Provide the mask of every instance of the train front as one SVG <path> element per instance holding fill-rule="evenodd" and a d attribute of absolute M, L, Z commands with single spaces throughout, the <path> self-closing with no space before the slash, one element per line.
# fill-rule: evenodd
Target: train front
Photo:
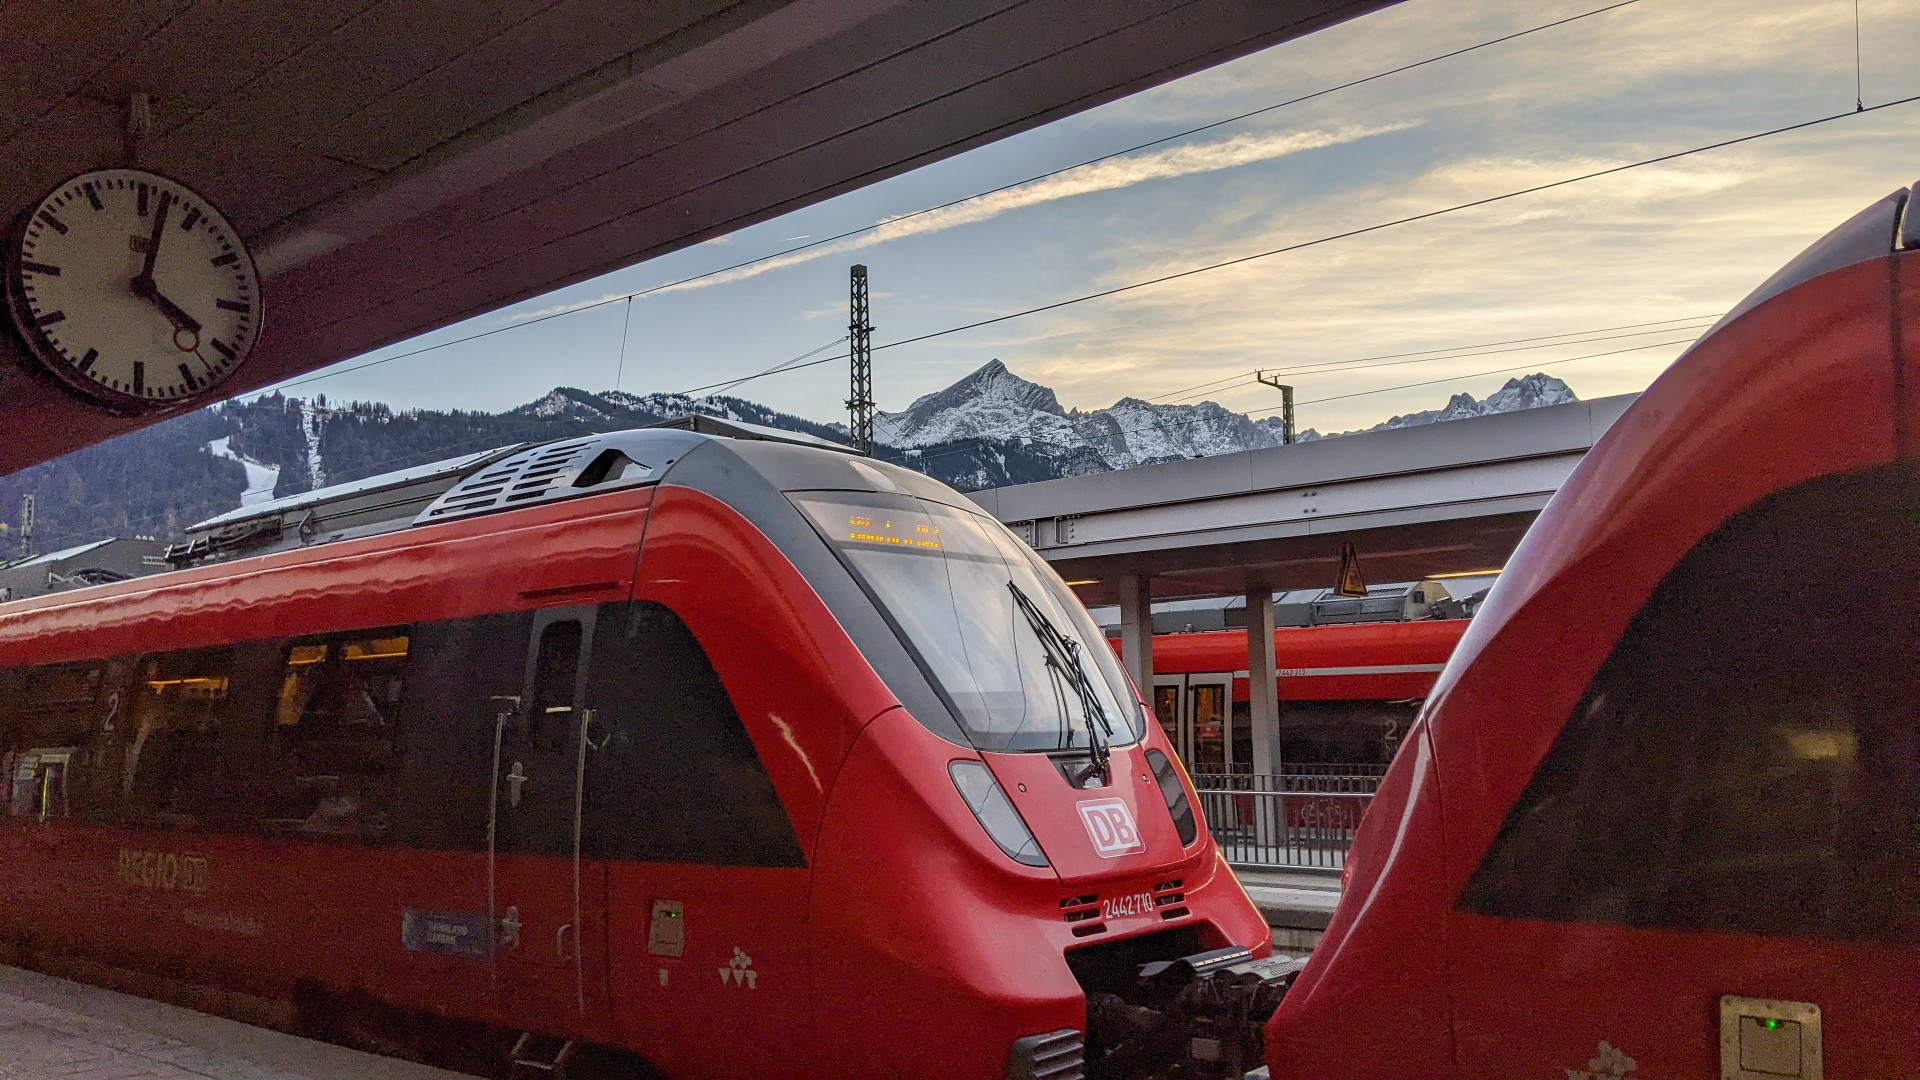
<path fill-rule="evenodd" d="M 838 768 L 813 846 L 808 920 L 816 1034 L 832 1075 L 1035 1077 L 1236 1076 L 1258 1065 L 1258 1024 L 1279 1000 L 1268 929 L 1209 838 L 1188 778 L 1077 598 L 1029 548 L 957 492 L 910 471 L 868 460 L 765 443 L 730 442 L 690 456 L 667 482 L 700 486 L 742 512 L 793 561 L 897 703 L 864 724 Z"/>

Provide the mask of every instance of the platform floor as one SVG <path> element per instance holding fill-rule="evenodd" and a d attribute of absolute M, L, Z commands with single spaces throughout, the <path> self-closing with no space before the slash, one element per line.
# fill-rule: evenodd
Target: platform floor
<path fill-rule="evenodd" d="M 0 965 L 0 1080 L 470 1080 L 456 1073 L 334 1046 L 20 969 Z"/>
<path fill-rule="evenodd" d="M 1338 875 L 1316 871 L 1271 870 L 1242 868 L 1235 871 L 1249 895 L 1274 932 L 1275 947 L 1283 951 L 1308 951 L 1317 946 L 1341 895 Z"/>

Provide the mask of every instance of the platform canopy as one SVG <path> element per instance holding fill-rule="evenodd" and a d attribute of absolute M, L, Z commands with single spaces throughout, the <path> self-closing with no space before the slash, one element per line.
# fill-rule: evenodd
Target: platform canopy
<path fill-rule="evenodd" d="M 184 182 L 223 210 L 258 257 L 266 327 L 252 361 L 224 390 L 252 389 L 744 226 L 1379 7 L 1392 0 L 757 0 L 567 0 L 490 4 L 473 0 L 20 0 L 0 4 L 0 215 L 9 219 L 82 170 L 134 164 Z M 0 333 L 0 473 L 11 472 L 147 422 L 106 414 L 21 369 L 22 345 Z M 152 122 L 129 158 L 129 117 L 147 94 Z"/>

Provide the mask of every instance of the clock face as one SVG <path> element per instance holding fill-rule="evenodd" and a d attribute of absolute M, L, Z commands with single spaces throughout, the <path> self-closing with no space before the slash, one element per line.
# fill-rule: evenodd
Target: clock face
<path fill-rule="evenodd" d="M 117 169 L 85 173 L 66 181 L 25 213 L 9 244 L 5 284 L 15 324 L 33 353 L 55 375 L 88 398 L 124 412 L 171 408 L 202 397 L 244 363 L 258 337 L 262 318 L 258 279 L 250 256 L 229 223 L 205 200 L 177 182 L 139 170 Z"/>

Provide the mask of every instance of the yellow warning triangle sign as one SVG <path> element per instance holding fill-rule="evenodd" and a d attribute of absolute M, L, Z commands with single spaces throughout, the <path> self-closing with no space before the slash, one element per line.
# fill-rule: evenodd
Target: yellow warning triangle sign
<path fill-rule="evenodd" d="M 1347 543 L 1342 546 L 1338 578 L 1334 591 L 1336 595 L 1352 597 L 1366 597 L 1368 593 L 1360 574 L 1357 549 L 1353 543 Z"/>

